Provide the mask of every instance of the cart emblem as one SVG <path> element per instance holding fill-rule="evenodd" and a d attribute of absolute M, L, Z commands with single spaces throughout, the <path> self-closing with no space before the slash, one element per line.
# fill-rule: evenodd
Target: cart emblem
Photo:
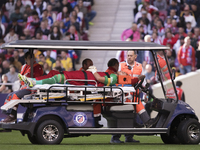
<path fill-rule="evenodd" d="M 75 115 L 73 117 L 74 124 L 78 126 L 84 126 L 87 122 L 87 118 L 86 114 L 81 112 L 79 112 L 75 113 Z"/>

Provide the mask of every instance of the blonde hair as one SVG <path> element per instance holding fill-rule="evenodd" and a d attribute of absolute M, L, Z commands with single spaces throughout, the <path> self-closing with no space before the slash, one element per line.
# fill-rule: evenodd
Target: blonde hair
<path fill-rule="evenodd" d="M 144 41 L 147 42 L 148 42 L 148 39 L 152 37 L 150 35 L 146 35 L 144 38 Z"/>

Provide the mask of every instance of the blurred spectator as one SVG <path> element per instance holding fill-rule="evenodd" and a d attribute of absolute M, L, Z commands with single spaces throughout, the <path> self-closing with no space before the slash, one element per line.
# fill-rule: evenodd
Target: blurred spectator
<path fill-rule="evenodd" d="M 23 14 L 25 10 L 25 6 L 23 5 L 21 0 L 17 0 L 15 6 L 15 8 L 18 7 L 20 11 L 21 14 Z"/>
<path fill-rule="evenodd" d="M 139 18 L 137 22 L 138 25 L 140 22 L 140 20 L 143 20 L 145 25 L 148 26 L 150 23 L 149 19 L 147 17 L 147 11 L 142 11 L 142 17 Z"/>
<path fill-rule="evenodd" d="M 152 71 L 152 66 L 149 64 L 147 64 L 145 68 L 146 71 L 145 78 L 147 82 L 147 83 L 152 84 L 151 81 L 152 77 L 156 76 L 155 75 L 155 72 Z"/>
<path fill-rule="evenodd" d="M 4 12 L 1 8 L 0 6 L 0 22 L 4 24 L 4 23 L 8 23 L 10 21 L 8 19 L 10 18 L 6 18 L 8 17 L 4 14 Z"/>
<path fill-rule="evenodd" d="M 58 26 L 52 26 L 52 30 L 48 36 L 48 39 L 53 40 L 61 40 L 62 39 L 62 35 Z"/>
<path fill-rule="evenodd" d="M 10 70 L 7 74 L 6 72 L 6 75 L 8 78 L 8 82 L 9 80 L 12 84 L 13 83 L 18 80 L 18 73 L 16 71 L 14 66 L 12 65 L 10 65 Z"/>
<path fill-rule="evenodd" d="M 172 9 L 176 11 L 176 15 L 179 16 L 180 14 L 180 8 L 177 2 L 177 0 L 172 0 L 169 6 L 168 11 L 168 17 L 170 14 L 170 12 Z"/>
<path fill-rule="evenodd" d="M 159 11 L 166 11 L 167 9 L 167 4 L 166 0 L 156 0 L 154 1 L 154 5 L 157 9 L 158 8 Z"/>
<path fill-rule="evenodd" d="M 59 28 L 60 26 L 60 31 L 62 35 L 62 37 L 65 37 L 66 31 L 67 33 L 67 28 L 64 23 L 64 21 L 63 23 L 61 20 L 60 24 Z"/>
<path fill-rule="evenodd" d="M 145 36 L 147 33 L 147 29 L 146 25 L 140 25 L 139 23 L 138 27 L 139 25 L 139 30 L 138 28 L 140 35 L 140 41 L 143 41 Z M 142 21 L 142 20 L 141 19 L 141 21 Z"/>
<path fill-rule="evenodd" d="M 62 65 L 66 72 L 67 71 L 72 71 L 72 67 L 73 67 L 71 58 L 66 55 L 68 54 L 64 51 L 62 51 L 61 54 L 61 61 Z"/>
<path fill-rule="evenodd" d="M 0 82 L 2 82 L 2 76 L 3 70 L 1 66 L 0 67 Z"/>
<path fill-rule="evenodd" d="M 184 17 L 180 17 L 178 22 L 177 25 L 179 27 L 181 27 L 185 29 L 186 27 L 185 18 Z"/>
<path fill-rule="evenodd" d="M 25 28 L 23 33 L 24 33 L 23 37 L 25 38 L 22 40 L 28 40 L 32 39 L 32 37 L 30 33 L 30 30 L 26 28 Z"/>
<path fill-rule="evenodd" d="M 4 41 L 7 43 L 13 41 L 18 40 L 18 35 L 15 33 L 13 28 L 11 28 L 8 34 L 5 36 Z"/>
<path fill-rule="evenodd" d="M 28 17 L 32 15 L 32 11 L 34 10 L 32 10 L 30 5 L 26 5 L 25 10 L 23 14 L 24 20 L 27 20 Z"/>
<path fill-rule="evenodd" d="M 134 22 L 137 23 L 138 21 L 138 19 L 142 17 L 142 12 L 143 14 L 145 10 L 146 11 L 144 7 L 144 5 L 138 13 L 137 11 L 136 17 L 135 15 Z M 152 19 L 151 14 L 147 12 L 147 17 L 150 22 L 152 21 Z"/>
<path fill-rule="evenodd" d="M 6 3 L 5 8 L 6 6 L 6 9 L 9 13 L 9 18 L 10 16 L 14 11 L 15 7 L 15 3 L 14 0 L 8 0 Z"/>
<path fill-rule="evenodd" d="M 162 37 L 165 33 L 165 29 L 162 24 L 161 20 L 157 20 L 156 27 L 158 31 L 158 36 Z"/>
<path fill-rule="evenodd" d="M 61 12 L 59 13 L 58 14 L 56 20 L 57 21 L 64 21 L 64 23 L 65 23 L 69 21 L 69 16 L 68 9 L 65 5 L 65 7 L 63 7 Z"/>
<path fill-rule="evenodd" d="M 50 32 L 51 31 L 47 29 L 46 24 L 44 21 L 41 21 L 40 27 L 37 29 L 36 34 L 38 32 L 42 32 L 42 34 L 48 36 Z"/>
<path fill-rule="evenodd" d="M 0 47 L 0 66 L 2 62 L 2 56 L 5 57 L 3 53 L 4 53 L 5 49 L 1 49 Z M 0 39 L 0 46 L 6 42 L 2 39 Z"/>
<path fill-rule="evenodd" d="M 48 24 L 48 25 L 50 28 L 53 24 L 53 19 L 49 14 L 48 16 L 48 12 L 46 8 L 45 11 L 44 9 L 41 17 L 40 20 L 41 21 L 47 20 Z"/>
<path fill-rule="evenodd" d="M 181 74 L 185 74 L 187 73 L 195 70 L 195 52 L 194 48 L 190 45 L 190 38 L 188 37 L 187 36 L 184 40 L 184 45 L 180 47 L 178 54 L 178 59 L 180 67 L 179 70 L 180 68 L 180 72 Z"/>
<path fill-rule="evenodd" d="M 175 19 L 178 23 L 179 20 L 179 16 L 176 15 L 176 10 L 175 9 L 171 9 L 170 12 L 169 16 L 166 17 L 168 18 Z"/>
<path fill-rule="evenodd" d="M 17 61 L 21 63 L 21 65 L 25 64 L 25 60 L 24 57 L 19 57 L 19 51 L 18 50 L 14 50 L 13 55 L 13 59 L 14 57 L 15 61 Z M 21 67 L 16 69 L 20 69 L 18 71 L 22 70 L 21 69 Z"/>
<path fill-rule="evenodd" d="M 35 39 L 40 40 L 48 40 L 48 37 L 45 35 L 43 35 L 42 31 L 40 31 L 36 33 Z"/>
<path fill-rule="evenodd" d="M 194 33 L 192 32 L 194 32 L 192 26 L 191 27 L 191 22 L 186 22 L 186 26 L 185 33 L 188 34 L 190 32 Z"/>
<path fill-rule="evenodd" d="M 10 65 L 13 65 L 16 69 L 17 72 L 19 72 L 22 66 L 22 64 L 17 60 L 12 57 L 9 58 Z"/>
<path fill-rule="evenodd" d="M 5 52 L 5 56 L 6 60 L 10 60 L 8 59 L 11 58 L 13 54 L 13 49 L 6 49 Z"/>
<path fill-rule="evenodd" d="M 1 0 L 0 3 L 0 8 L 1 8 L 5 5 L 7 0 Z"/>
<path fill-rule="evenodd" d="M 44 75 L 46 75 L 51 71 L 51 67 L 49 66 L 47 62 L 46 61 L 43 65 Z"/>
<path fill-rule="evenodd" d="M 69 27 L 73 25 L 76 29 L 76 32 L 77 30 L 80 34 L 80 25 L 78 21 L 77 23 L 75 16 L 71 16 L 70 19 L 70 21 L 67 27 L 67 29 L 71 28 Z"/>
<path fill-rule="evenodd" d="M 179 39 L 181 36 L 186 37 L 187 35 L 185 32 L 184 28 L 183 27 L 179 27 L 178 30 L 178 32 L 175 36 L 176 39 Z"/>
<path fill-rule="evenodd" d="M 182 86 L 182 82 L 181 81 L 177 81 L 176 83 L 176 87 L 178 98 L 178 100 L 181 100 L 185 102 L 185 96 L 184 92 L 181 88 Z"/>
<path fill-rule="evenodd" d="M 39 56 L 39 58 L 38 63 L 43 66 L 44 64 L 45 63 L 46 63 L 45 57 L 43 53 L 42 52 Z"/>
<path fill-rule="evenodd" d="M 176 37 L 175 39 L 171 32 L 167 32 L 166 35 L 166 36 L 163 41 L 163 45 L 165 45 L 170 44 L 171 46 L 170 45 L 171 49 L 173 47 L 177 40 Z"/>
<path fill-rule="evenodd" d="M 24 49 L 18 49 L 20 59 L 23 60 L 22 66 L 24 63 L 25 65 L 25 59 L 24 54 L 25 56 Z M 20 62 L 21 62 L 21 61 L 20 60 Z"/>
<path fill-rule="evenodd" d="M 9 33 L 9 32 L 11 28 L 15 30 L 14 31 L 17 35 L 21 36 L 19 35 L 22 35 L 23 29 L 22 31 L 22 26 L 19 25 L 16 18 L 13 18 L 12 21 L 12 23 L 8 25 L 8 27 L 6 29 L 6 34 Z"/>
<path fill-rule="evenodd" d="M 176 67 L 175 66 L 175 51 L 172 49 L 168 49 L 170 50 L 166 50 L 166 54 L 169 62 L 170 68 Z M 168 44 L 165 46 L 172 47 L 170 46 L 172 45 Z"/>
<path fill-rule="evenodd" d="M 19 22 L 23 22 L 23 15 L 20 11 L 20 9 L 17 5 L 15 8 L 15 12 L 12 13 L 10 17 L 11 20 L 16 19 L 18 23 Z"/>
<path fill-rule="evenodd" d="M 48 16 L 52 18 L 53 20 L 54 23 L 56 20 L 56 13 L 52 11 L 52 6 L 51 5 L 47 5 L 47 10 Z"/>
<path fill-rule="evenodd" d="M 3 74 L 7 74 L 5 73 L 9 72 L 9 68 L 10 64 L 8 60 L 4 60 L 2 63 L 3 70 Z"/>
<path fill-rule="evenodd" d="M 2 53 L 0 53 L 0 67 L 2 67 L 3 62 L 5 59 L 5 55 Z"/>
<path fill-rule="evenodd" d="M 78 32 L 77 34 L 76 27 L 73 25 L 71 25 L 69 29 L 69 34 L 70 32 L 69 37 L 70 35 L 70 40 L 73 40 L 78 41 L 79 39 Z"/>
<path fill-rule="evenodd" d="M 75 19 L 77 23 L 78 21 L 80 28 L 82 25 L 82 21 L 80 17 L 78 16 L 76 11 L 74 9 L 71 13 L 71 17 L 72 15 Z"/>
<path fill-rule="evenodd" d="M 144 0 L 143 5 L 138 5 L 140 6 L 138 7 L 139 9 L 143 6 L 144 6 L 144 7 L 147 11 L 148 12 L 152 15 L 153 15 L 153 12 L 158 11 L 158 8 L 150 4 L 150 0 Z"/>
<path fill-rule="evenodd" d="M 195 17 L 196 20 L 198 20 L 200 16 L 200 1 L 198 0 L 186 0 L 186 4 L 188 5 L 190 9 L 193 13 Z"/>
<path fill-rule="evenodd" d="M 191 25 L 193 29 L 196 25 L 196 21 L 193 15 L 190 14 L 192 13 L 193 14 L 190 10 L 188 5 L 187 4 L 184 8 L 184 10 L 181 14 L 180 16 L 183 16 L 185 18 L 185 22 L 191 22 Z"/>
<path fill-rule="evenodd" d="M 56 61 L 53 65 L 52 67 L 53 69 L 54 70 L 62 71 L 66 71 L 63 67 L 61 62 L 61 58 L 57 57 Z"/>
<path fill-rule="evenodd" d="M 73 9 L 71 5 L 68 1 L 69 0 L 62 0 L 61 7 L 60 6 L 60 11 L 64 10 L 63 9 L 63 7 L 67 7 L 67 13 L 70 14 L 71 13 Z"/>
<path fill-rule="evenodd" d="M 159 13 L 158 12 L 154 12 L 154 13 L 151 23 L 150 21 L 150 26 L 148 26 L 148 33 L 151 34 L 152 34 L 154 29 L 155 29 L 157 25 L 157 21 L 161 21 L 162 26 L 164 26 L 164 25 L 163 21 L 159 18 Z"/>
<path fill-rule="evenodd" d="M 96 15 L 96 11 L 92 10 L 92 4 L 91 6 L 92 0 L 83 0 L 83 7 L 84 5 L 87 9 L 87 16 L 85 18 L 85 22 L 87 27 L 87 24 L 91 25 L 95 24 L 91 22 Z"/>
<path fill-rule="evenodd" d="M 39 27 L 40 23 L 39 17 L 37 11 L 33 11 L 31 16 L 28 17 L 27 21 L 26 28 L 33 30 L 33 32 L 31 34 L 33 37 L 35 29 Z"/>
<path fill-rule="evenodd" d="M 76 10 L 77 16 L 78 17 L 82 20 L 80 21 L 83 21 L 83 12 L 80 12 L 79 7 L 77 4 L 74 8 L 75 12 Z"/>
<path fill-rule="evenodd" d="M 78 57 L 75 51 L 73 50 L 68 50 L 68 55 L 72 60 L 73 68 L 74 72 L 76 69 L 75 65 L 75 61 Z"/>
<path fill-rule="evenodd" d="M 2 83 L 5 83 L 5 84 L 2 84 L 0 87 L 0 93 L 11 93 L 12 91 L 12 85 L 5 85 L 7 83 L 11 83 L 8 81 L 8 78 L 6 74 L 3 74 L 2 77 Z"/>
<path fill-rule="evenodd" d="M 35 58 L 38 63 L 39 59 L 39 56 L 41 53 L 42 52 L 37 49 L 34 49 L 33 53 Z"/>
<path fill-rule="evenodd" d="M 121 35 L 121 40 L 124 41 L 129 37 L 132 35 L 133 35 L 133 37 L 132 41 L 138 41 L 140 38 L 140 34 L 137 30 L 137 24 L 135 23 L 133 23 L 131 28 L 124 30 L 122 34 Z"/>
<path fill-rule="evenodd" d="M 34 5 L 30 8 L 36 10 L 38 14 L 39 17 L 43 16 L 42 15 L 43 10 L 46 9 L 46 6 L 43 5 L 44 1 L 40 0 L 35 0 L 35 1 Z M 46 3 L 46 2 L 45 1 L 45 3 Z"/>
<path fill-rule="evenodd" d="M 49 67 L 52 67 L 52 64 L 55 63 L 55 59 L 51 57 L 51 50 L 47 50 L 46 53 L 46 62 L 48 63 Z"/>
<path fill-rule="evenodd" d="M 165 29 L 173 27 L 172 26 L 172 19 L 171 18 L 167 18 L 166 21 L 167 22 L 163 25 L 165 25 Z"/>
<path fill-rule="evenodd" d="M 56 11 L 59 12 L 60 10 L 61 4 L 59 0 L 49 0 L 49 1 L 48 5 L 49 3 L 52 7 L 52 11 Z"/>
<path fill-rule="evenodd" d="M 172 25 L 171 30 L 173 35 L 177 34 L 178 32 L 177 22 L 174 18 L 172 21 Z"/>
<path fill-rule="evenodd" d="M 174 50 L 176 54 L 175 65 L 177 68 L 179 66 L 178 59 L 177 55 L 178 57 L 178 52 L 181 46 L 183 46 L 185 37 L 183 36 L 181 36 L 174 45 L 173 47 L 173 51 Z"/>
<path fill-rule="evenodd" d="M 162 38 L 158 37 L 158 33 L 156 32 L 155 31 L 152 35 L 152 37 L 151 41 L 158 44 L 162 45 Z"/>

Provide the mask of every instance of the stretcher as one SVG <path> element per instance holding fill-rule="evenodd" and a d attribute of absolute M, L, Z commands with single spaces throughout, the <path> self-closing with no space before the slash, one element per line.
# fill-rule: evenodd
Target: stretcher
<path fill-rule="evenodd" d="M 79 102 L 86 103 L 90 102 L 95 103 L 99 103 L 130 104 L 138 104 L 138 102 L 126 102 L 127 99 L 133 99 L 133 94 L 135 90 L 133 86 L 107 86 L 99 87 L 92 85 L 81 85 L 81 86 L 66 84 L 46 84 L 42 85 L 36 85 L 33 87 L 29 89 L 35 92 L 31 94 L 24 96 L 24 98 L 20 100 L 13 100 L 9 102 L 1 107 L 1 110 L 6 111 L 16 105 L 22 103 L 53 103 L 66 102 L 68 103 L 73 102 Z M 109 98 L 109 102 L 105 100 Z"/>

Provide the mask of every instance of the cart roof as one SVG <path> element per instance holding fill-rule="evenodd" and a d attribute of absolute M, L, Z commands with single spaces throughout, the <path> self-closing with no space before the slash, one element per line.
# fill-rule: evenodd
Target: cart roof
<path fill-rule="evenodd" d="M 31 49 L 50 50 L 66 50 L 70 49 L 91 50 L 136 50 L 165 50 L 170 48 L 168 47 L 154 43 L 140 42 L 134 42 L 114 41 L 71 41 L 51 40 L 18 40 L 12 42 L 3 44 L 1 47 L 3 49 Z"/>

